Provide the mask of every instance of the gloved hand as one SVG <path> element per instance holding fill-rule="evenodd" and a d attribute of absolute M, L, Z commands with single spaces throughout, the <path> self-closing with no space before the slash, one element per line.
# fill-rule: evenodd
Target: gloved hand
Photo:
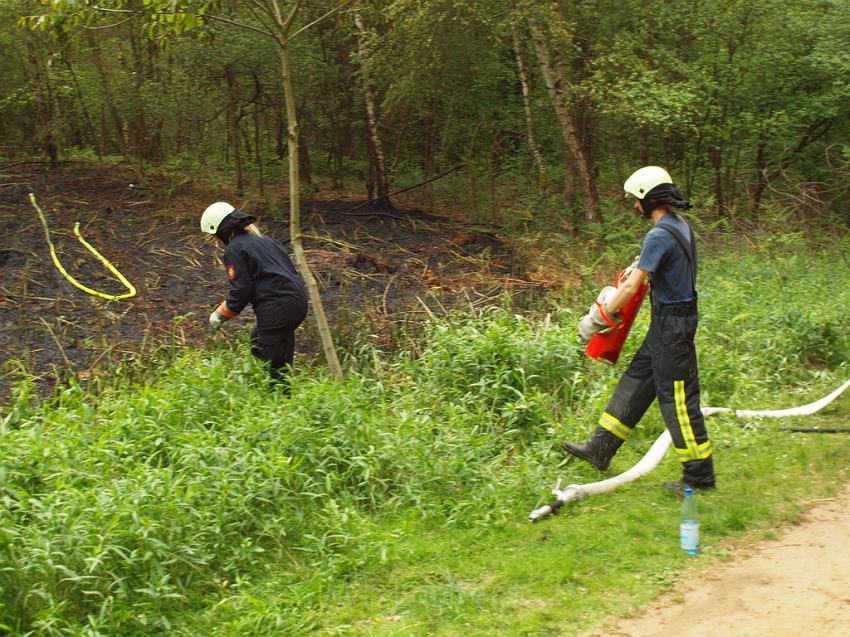
<path fill-rule="evenodd" d="M 222 310 L 223 302 L 212 312 L 209 318 L 209 323 L 210 327 L 213 331 L 217 331 L 225 321 L 229 320 L 230 317 Z"/>
<path fill-rule="evenodd" d="M 607 285 L 599 294 L 596 301 L 591 307 L 586 315 L 579 321 L 577 329 L 579 339 L 583 342 L 588 342 L 592 336 L 598 333 L 602 333 L 612 330 L 620 321 L 619 313 L 612 315 L 604 309 L 607 301 L 616 292 L 616 288 Z"/>

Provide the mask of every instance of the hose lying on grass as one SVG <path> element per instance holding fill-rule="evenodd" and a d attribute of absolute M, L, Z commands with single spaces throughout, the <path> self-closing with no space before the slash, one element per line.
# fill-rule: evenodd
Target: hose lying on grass
<path fill-rule="evenodd" d="M 583 485 L 572 484 L 561 490 L 559 480 L 552 492 L 557 498 L 552 502 L 531 512 L 529 520 L 535 522 L 559 510 L 565 503 L 583 498 L 608 492 L 623 484 L 633 481 L 653 470 L 661 462 L 671 443 L 671 437 L 666 429 L 656 440 L 641 460 L 625 472 L 604 480 Z M 850 379 L 833 392 L 817 401 L 803 406 L 778 410 L 744 410 L 715 407 L 706 407 L 701 410 L 704 416 L 728 413 L 740 417 L 759 417 L 778 418 L 792 416 L 804 416 L 816 413 L 832 402 L 850 386 Z M 787 428 L 786 431 L 794 431 L 798 428 Z"/>

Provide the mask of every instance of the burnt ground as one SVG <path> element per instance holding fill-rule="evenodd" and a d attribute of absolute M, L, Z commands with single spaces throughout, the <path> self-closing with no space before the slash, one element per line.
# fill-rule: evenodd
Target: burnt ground
<path fill-rule="evenodd" d="M 240 206 L 244 198 L 198 186 L 191 181 L 152 175 L 141 177 L 131 167 L 82 164 L 8 163 L 0 168 L 0 395 L 7 396 L 10 384 L 23 368 L 45 392 L 67 377 L 89 378 L 130 357 L 139 360 L 161 345 L 199 345 L 207 338 L 206 321 L 211 310 L 224 296 L 228 287 L 220 258 L 221 248 L 198 232 L 198 217 L 207 204 L 222 198 Z M 381 345 L 393 347 L 398 325 L 459 306 L 481 307 L 505 292 L 536 292 L 546 285 L 526 272 L 517 255 L 491 232 L 410 207 L 387 211 L 359 204 L 363 201 L 339 196 L 335 199 L 302 201 L 302 222 L 308 259 L 320 283 L 325 311 L 342 339 L 366 326 Z M 136 298 L 109 302 L 79 290 L 63 277 L 52 262 L 41 222 L 26 197 L 33 192 L 45 213 L 60 262 L 81 284 L 108 294 L 122 294 L 125 288 L 78 242 L 71 229 L 79 220 L 81 232 L 138 290 Z M 276 216 L 263 205 L 245 206 L 257 216 L 264 231 L 287 244 L 289 235 L 286 195 Z M 310 317 L 297 340 L 300 355 L 318 355 L 320 349 Z M 249 309 L 234 321 L 248 326 L 254 321 Z"/>

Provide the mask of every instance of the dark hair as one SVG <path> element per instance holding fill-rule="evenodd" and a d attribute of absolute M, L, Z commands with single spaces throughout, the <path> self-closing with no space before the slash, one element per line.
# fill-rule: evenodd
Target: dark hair
<path fill-rule="evenodd" d="M 230 241 L 235 233 L 244 232 L 245 227 L 255 222 L 256 218 L 245 213 L 235 210 L 229 214 L 222 220 L 216 233 L 216 235 L 226 246 Z"/>
<path fill-rule="evenodd" d="M 670 183 L 665 184 L 661 184 L 652 189 L 646 194 L 645 199 L 651 200 L 658 204 L 667 204 L 675 208 L 683 210 L 687 210 L 693 207 L 691 203 L 687 200 L 682 192 L 677 185 Z"/>
<path fill-rule="evenodd" d="M 687 210 L 693 207 L 691 203 L 686 199 L 680 189 L 675 184 L 669 183 L 664 183 L 653 188 L 645 195 L 643 199 L 639 199 L 641 209 L 645 218 L 649 218 L 654 210 L 663 205 L 683 210 Z"/>

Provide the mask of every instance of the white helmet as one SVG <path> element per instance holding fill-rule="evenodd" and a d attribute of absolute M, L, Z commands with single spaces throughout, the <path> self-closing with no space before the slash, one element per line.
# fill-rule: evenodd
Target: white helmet
<path fill-rule="evenodd" d="M 623 186 L 625 191 L 630 194 L 641 200 L 655 187 L 662 184 L 673 184 L 672 179 L 668 172 L 662 168 L 655 166 L 645 166 L 634 172 L 626 181 Z"/>
<path fill-rule="evenodd" d="M 222 221 L 229 215 L 236 210 L 231 204 L 224 202 L 216 202 L 206 208 L 200 220 L 200 227 L 202 232 L 209 234 L 216 234 Z"/>

